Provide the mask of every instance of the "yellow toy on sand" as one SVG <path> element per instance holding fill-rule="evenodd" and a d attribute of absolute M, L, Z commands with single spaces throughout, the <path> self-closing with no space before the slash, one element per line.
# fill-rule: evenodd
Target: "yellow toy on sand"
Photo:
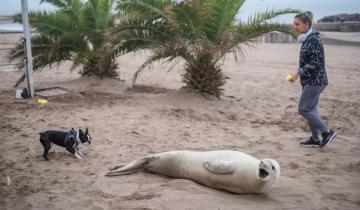
<path fill-rule="evenodd" d="M 39 100 L 38 98 L 38 102 L 40 105 L 44 105 L 48 103 L 48 100 L 46 99 L 40 98 Z"/>
<path fill-rule="evenodd" d="M 293 75 L 290 74 L 286 76 L 286 80 L 288 81 L 292 81 L 294 79 Z"/>

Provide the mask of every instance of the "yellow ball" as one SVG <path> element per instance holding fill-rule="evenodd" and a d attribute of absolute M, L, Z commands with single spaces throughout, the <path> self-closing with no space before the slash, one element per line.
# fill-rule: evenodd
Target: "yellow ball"
<path fill-rule="evenodd" d="M 48 100 L 46 99 L 38 99 L 38 103 L 42 105 L 49 103 L 48 102 Z"/>
<path fill-rule="evenodd" d="M 287 75 L 286 78 L 288 81 L 292 81 L 294 79 L 292 75 Z"/>

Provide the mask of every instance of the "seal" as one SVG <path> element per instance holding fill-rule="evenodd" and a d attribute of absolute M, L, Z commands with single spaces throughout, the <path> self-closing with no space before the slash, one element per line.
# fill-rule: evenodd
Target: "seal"
<path fill-rule="evenodd" d="M 115 176 L 128 174 L 138 169 L 144 169 L 150 172 L 164 175 L 176 178 L 190 179 L 200 184 L 213 188 L 238 194 L 245 193 L 267 193 L 277 182 L 280 176 L 280 167 L 277 161 L 270 159 L 259 160 L 252 156 L 238 151 L 226 150 L 218 150 L 216 151 L 206 151 L 202 152 L 194 151 L 172 151 L 144 156 L 128 164 L 121 166 L 116 166 L 110 169 L 106 176 Z"/>

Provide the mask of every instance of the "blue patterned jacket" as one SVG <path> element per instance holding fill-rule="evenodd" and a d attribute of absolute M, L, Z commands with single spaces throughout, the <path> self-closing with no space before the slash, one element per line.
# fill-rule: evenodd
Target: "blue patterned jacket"
<path fill-rule="evenodd" d="M 325 58 L 323 44 L 319 37 L 319 33 L 317 31 L 313 31 L 308 35 L 306 39 L 303 43 L 301 47 L 300 56 L 299 66 L 300 82 L 302 86 L 308 85 L 315 86 L 324 86 L 328 84 L 327 74 L 325 68 Z"/>

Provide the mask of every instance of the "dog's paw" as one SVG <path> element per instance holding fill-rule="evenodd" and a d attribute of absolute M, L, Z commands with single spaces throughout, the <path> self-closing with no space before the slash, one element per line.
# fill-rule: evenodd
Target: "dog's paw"
<path fill-rule="evenodd" d="M 79 159 L 83 159 L 83 157 L 82 157 L 78 154 L 75 153 L 75 157 Z"/>

